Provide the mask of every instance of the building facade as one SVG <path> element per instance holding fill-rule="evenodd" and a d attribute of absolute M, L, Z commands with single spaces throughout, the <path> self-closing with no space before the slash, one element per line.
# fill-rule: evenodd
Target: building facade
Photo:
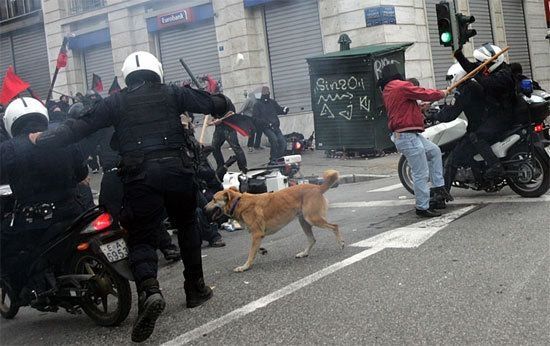
<path fill-rule="evenodd" d="M 339 50 L 338 39 L 342 33 L 348 34 L 354 47 L 373 44 L 415 42 L 405 54 L 407 77 L 416 77 L 424 86 L 443 87 L 447 68 L 453 63 L 450 50 L 439 45 L 435 9 L 436 0 L 177 0 L 42 0 L 0 0 L 2 19 L 0 28 L 2 48 L 0 66 L 3 72 L 8 65 L 14 65 L 17 73 L 33 85 L 40 95 L 44 95 L 64 36 L 74 36 L 71 41 L 68 66 L 57 75 L 56 90 L 72 95 L 90 88 L 93 73 L 101 76 L 106 91 L 115 76 L 123 83 L 120 70 L 126 56 L 135 50 L 147 50 L 158 56 L 164 66 L 166 82 L 179 83 L 189 78 L 179 62 L 181 57 L 196 75 L 210 75 L 221 80 L 224 92 L 239 105 L 244 99 L 244 91 L 253 91 L 264 85 L 271 86 L 272 94 L 281 104 L 289 107 L 292 112 L 282 120 L 283 132 L 297 130 L 309 136 L 313 130 L 308 69 L 305 57 Z M 474 27 L 479 33 L 473 39 L 475 46 L 491 41 L 500 46 L 510 46 L 509 61 L 522 63 L 525 74 L 530 75 L 550 90 L 550 43 L 545 9 L 548 0 L 455 0 L 456 10 L 476 16 Z M 390 12 L 379 22 L 373 21 L 372 15 L 381 8 Z M 471 55 L 472 47 L 467 46 L 465 51 Z"/>

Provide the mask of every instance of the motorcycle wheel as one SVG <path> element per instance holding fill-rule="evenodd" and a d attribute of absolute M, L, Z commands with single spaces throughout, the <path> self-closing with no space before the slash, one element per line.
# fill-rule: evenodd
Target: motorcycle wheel
<path fill-rule="evenodd" d="M 9 284 L 4 280 L 0 280 L 0 298 L 1 296 L 0 305 L 0 315 L 5 319 L 13 319 L 17 314 L 19 310 L 19 306 L 15 305 L 12 297 L 12 293 Z"/>
<path fill-rule="evenodd" d="M 83 254 L 76 259 L 74 267 L 77 274 L 89 274 L 94 275 L 93 278 L 86 282 L 88 290 L 86 294 L 82 297 L 81 306 L 84 312 L 97 324 L 103 326 L 116 326 L 123 322 L 127 317 L 131 307 L 132 297 L 129 281 L 118 274 L 105 262 L 93 254 Z"/>
<path fill-rule="evenodd" d="M 514 192 L 523 197 L 532 198 L 539 197 L 547 192 L 550 188 L 550 168 L 545 163 L 544 159 L 540 156 L 539 152 L 535 151 L 532 158 L 530 167 L 520 167 L 520 171 L 525 171 L 522 177 L 515 179 L 507 179 L 509 186 Z M 511 155 L 510 156 L 510 160 L 523 160 L 529 156 L 525 149 L 520 149 Z M 533 174 L 533 178 L 529 176 Z"/>
<path fill-rule="evenodd" d="M 414 184 L 413 182 L 411 170 L 407 160 L 405 156 L 401 155 L 398 165 L 398 173 L 400 181 L 405 188 L 408 192 L 414 195 Z"/>

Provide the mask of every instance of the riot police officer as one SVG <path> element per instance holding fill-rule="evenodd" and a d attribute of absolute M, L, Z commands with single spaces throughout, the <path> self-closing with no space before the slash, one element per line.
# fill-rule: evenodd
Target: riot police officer
<path fill-rule="evenodd" d="M 2 255 L 5 259 L 9 253 L 27 251 L 52 238 L 84 211 L 82 205 L 76 201 L 76 184 L 87 176 L 88 171 L 78 146 L 72 145 L 65 148 L 51 149 L 34 146 L 29 139 L 29 133 L 47 130 L 49 118 L 46 108 L 35 98 L 17 98 L 8 105 L 3 121 L 8 134 L 12 138 L 1 145 L 1 164 L 0 174 L 3 180 L 9 184 L 17 202 L 14 212 L 13 226 L 10 230 L 2 229 L 3 246 Z M 48 289 L 45 278 L 29 278 L 33 285 L 34 294 L 30 297 L 32 306 L 47 304 L 46 297 L 41 295 Z M 29 264 L 18 263 L 14 266 L 8 265 L 8 270 L 13 270 Z M 7 263 L 3 263 L 3 269 L 6 269 Z M 21 277 L 20 283 L 26 279 Z M 24 273 L 24 269 L 17 272 Z"/>
<path fill-rule="evenodd" d="M 505 131 L 513 126 L 514 122 L 514 113 L 513 113 L 516 90 L 514 78 L 509 65 L 505 63 L 503 54 L 501 55 L 473 78 L 481 85 L 484 91 L 484 98 L 487 110 L 488 118 L 483 127 L 481 127 L 469 136 L 472 142 L 487 164 L 487 168 L 485 172 L 486 177 L 490 179 L 496 177 L 503 176 L 505 172 L 503 167 L 499 160 L 490 148 L 490 144 L 496 142 Z M 455 51 L 455 57 L 466 72 L 471 72 L 481 64 L 502 51 L 497 45 L 485 44 L 483 46 L 475 50 L 473 54 L 478 63 L 470 62 L 463 54 L 461 50 Z"/>
<path fill-rule="evenodd" d="M 141 51 L 130 54 L 124 62 L 122 71 L 127 87 L 95 104 L 89 112 L 75 120 L 69 120 L 54 131 L 30 135 L 39 147 L 56 147 L 75 142 L 104 127 L 114 126 L 114 144 L 121 155 L 121 173 L 124 185 L 123 209 L 120 216 L 121 225 L 129 231 L 128 243 L 130 264 L 139 293 L 138 316 L 132 329 L 132 341 L 145 341 L 152 333 L 157 319 L 166 307 L 157 279 L 158 261 L 156 250 L 158 246 L 158 237 L 164 208 L 178 229 L 178 238 L 184 265 L 184 285 L 187 307 L 192 308 L 200 305 L 212 297 L 212 290 L 204 283 L 202 267 L 200 236 L 195 228 L 196 191 L 194 162 L 199 154 L 198 145 L 183 127 L 180 121 L 180 115 L 187 111 L 222 116 L 234 107 L 231 101 L 221 94 L 214 95 L 201 91 L 163 84 L 163 71 L 161 63 L 151 53 Z"/>
<path fill-rule="evenodd" d="M 444 106 L 437 114 L 432 115 L 433 119 L 440 122 L 449 122 L 455 120 L 463 111 L 468 121 L 467 129 L 467 133 L 453 150 L 449 161 L 446 162 L 444 173 L 446 191 L 450 191 L 452 183 L 454 179 L 459 166 L 470 161 L 473 155 L 477 150 L 473 143 L 482 144 L 477 141 L 470 139 L 487 119 L 484 90 L 476 80 L 472 79 L 460 85 L 455 91 L 449 105 Z M 462 79 L 466 75 L 466 71 L 458 63 L 454 63 L 449 69 L 447 73 L 447 80 L 451 85 Z M 440 201 L 434 201 L 434 207 L 437 208 L 442 205 Z M 486 144 L 488 148 L 482 148 L 482 152 L 492 149 Z"/>

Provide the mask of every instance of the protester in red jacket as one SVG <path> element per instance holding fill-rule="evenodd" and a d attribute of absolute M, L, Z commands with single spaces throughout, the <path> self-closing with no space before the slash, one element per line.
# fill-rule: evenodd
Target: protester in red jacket
<path fill-rule="evenodd" d="M 419 105 L 417 100 L 432 102 L 442 99 L 447 95 L 447 91 L 432 90 L 419 87 L 406 80 L 398 70 L 396 64 L 391 64 L 384 67 L 382 71 L 382 79 L 378 82 L 383 91 L 383 97 L 388 116 L 388 125 L 392 133 L 392 140 L 396 146 L 397 150 L 405 156 L 410 167 L 413 179 L 416 202 L 416 214 L 422 217 L 432 217 L 442 215 L 434 209 L 441 209 L 445 207 L 445 202 L 453 200 L 444 187 L 442 159 L 440 148 L 419 134 L 424 131 L 424 118 L 421 107 L 428 107 L 429 103 Z M 430 179 L 432 186 L 431 191 L 428 185 Z"/>

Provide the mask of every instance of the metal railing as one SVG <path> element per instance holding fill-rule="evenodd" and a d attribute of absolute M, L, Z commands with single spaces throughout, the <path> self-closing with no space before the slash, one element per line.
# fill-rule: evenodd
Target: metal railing
<path fill-rule="evenodd" d="M 69 11 L 71 15 L 82 13 L 105 7 L 106 3 L 106 0 L 68 0 L 69 4 Z"/>

